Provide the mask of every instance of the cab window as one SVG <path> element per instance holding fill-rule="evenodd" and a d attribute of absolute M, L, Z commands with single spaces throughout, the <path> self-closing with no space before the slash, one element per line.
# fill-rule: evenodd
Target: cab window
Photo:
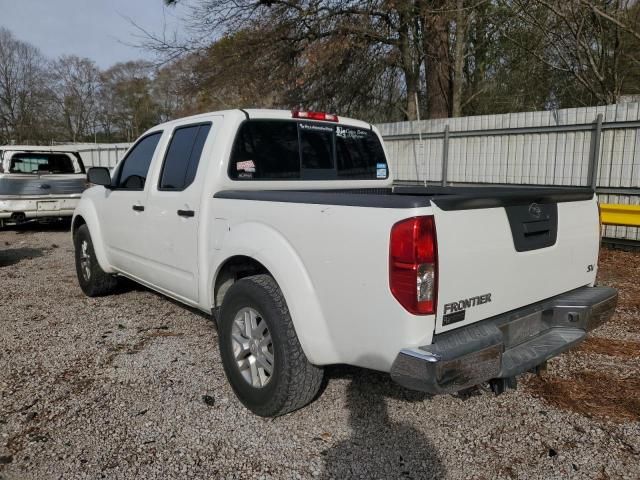
<path fill-rule="evenodd" d="M 200 160 L 204 144 L 211 128 L 211 123 L 187 126 L 177 128 L 174 132 L 165 157 L 159 184 L 159 190 L 170 191 L 180 191 L 185 189 L 193 183 Z"/>
<path fill-rule="evenodd" d="M 133 190 L 143 190 L 145 185 L 146 180 L 150 164 L 161 136 L 163 132 L 155 132 L 141 139 L 129 152 L 125 158 L 119 170 L 118 179 L 116 184 L 118 189 Z"/>

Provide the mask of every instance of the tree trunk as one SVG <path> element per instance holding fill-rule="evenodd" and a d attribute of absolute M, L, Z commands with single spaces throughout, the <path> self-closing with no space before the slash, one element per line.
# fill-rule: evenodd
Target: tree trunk
<path fill-rule="evenodd" d="M 418 92 L 418 86 L 417 77 L 411 73 L 405 71 L 405 76 L 407 96 L 406 113 L 407 120 L 411 121 L 417 119 L 416 96 Z"/>
<path fill-rule="evenodd" d="M 452 100 L 451 117 L 458 117 L 462 115 L 463 74 L 465 59 L 466 31 L 467 29 L 467 16 L 464 10 L 464 0 L 457 0 L 455 47 L 453 63 L 452 82 Z"/>
<path fill-rule="evenodd" d="M 398 46 L 400 53 L 401 61 L 401 65 L 405 78 L 406 96 L 407 94 L 405 115 L 407 120 L 411 121 L 417 119 L 417 112 L 415 100 L 418 91 L 419 71 L 419 66 L 417 69 L 414 60 L 414 56 L 411 50 L 411 44 L 409 32 L 411 17 L 408 11 L 404 10 L 400 10 L 399 44 Z"/>
<path fill-rule="evenodd" d="M 427 99 L 427 118 L 433 119 L 438 118 L 447 118 L 450 112 L 451 96 L 450 61 L 449 53 L 447 20 L 443 13 L 431 12 L 425 22 L 427 29 L 425 37 L 426 69 Z"/>

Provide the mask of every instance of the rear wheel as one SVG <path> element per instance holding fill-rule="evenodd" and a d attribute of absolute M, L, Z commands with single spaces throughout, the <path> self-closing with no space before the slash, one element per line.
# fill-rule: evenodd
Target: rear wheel
<path fill-rule="evenodd" d="M 311 402 L 319 390 L 323 376 L 323 369 L 311 364 L 306 357 L 299 342 L 284 298 L 274 279 L 267 275 L 256 275 L 236 281 L 225 295 L 221 310 L 219 329 L 220 350 L 226 375 L 234 391 L 242 403 L 253 412 L 260 416 L 271 417 L 282 415 L 300 408 Z"/>
<path fill-rule="evenodd" d="M 76 231 L 73 236 L 74 242 L 76 271 L 79 284 L 82 290 L 87 296 L 92 297 L 107 295 L 113 292 L 117 285 L 117 281 L 116 277 L 103 271 L 98 262 L 95 253 L 91 237 L 87 225 L 82 225 Z"/>

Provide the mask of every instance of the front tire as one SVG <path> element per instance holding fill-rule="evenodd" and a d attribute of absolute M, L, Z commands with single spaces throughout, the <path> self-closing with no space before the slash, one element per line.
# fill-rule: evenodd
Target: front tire
<path fill-rule="evenodd" d="M 73 237 L 75 250 L 75 259 L 76 271 L 79 284 L 82 290 L 87 296 L 92 297 L 107 295 L 111 293 L 116 289 L 117 283 L 116 277 L 103 271 L 97 260 L 90 233 L 86 224 L 80 226 L 75 232 Z"/>
<path fill-rule="evenodd" d="M 222 305 L 219 326 L 219 345 L 225 373 L 237 397 L 251 412 L 264 417 L 274 417 L 294 411 L 310 403 L 320 389 L 324 373 L 322 368 L 311 364 L 306 357 L 299 342 L 284 298 L 275 280 L 268 275 L 257 275 L 241 279 L 232 285 L 226 294 Z"/>

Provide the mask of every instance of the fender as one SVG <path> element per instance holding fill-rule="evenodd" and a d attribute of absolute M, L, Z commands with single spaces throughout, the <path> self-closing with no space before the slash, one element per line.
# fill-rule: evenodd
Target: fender
<path fill-rule="evenodd" d="M 331 339 L 326 319 L 309 275 L 301 259 L 295 250 L 282 234 L 265 224 L 254 222 L 249 222 L 231 226 L 224 237 L 220 250 L 216 251 L 211 244 L 209 252 L 214 261 L 208 276 L 210 304 L 214 305 L 213 286 L 222 265 L 231 257 L 241 255 L 253 258 L 267 268 L 278 284 L 285 298 L 301 345 L 305 354 L 311 363 L 318 365 L 336 363 L 338 356 Z"/>
<path fill-rule="evenodd" d="M 81 216 L 87 225 L 90 233 L 97 260 L 102 270 L 108 273 L 117 273 L 108 261 L 100 224 L 94 204 L 90 196 L 92 189 L 88 189 L 83 195 L 79 203 L 74 212 L 72 223 L 73 225 L 77 216 Z"/>

